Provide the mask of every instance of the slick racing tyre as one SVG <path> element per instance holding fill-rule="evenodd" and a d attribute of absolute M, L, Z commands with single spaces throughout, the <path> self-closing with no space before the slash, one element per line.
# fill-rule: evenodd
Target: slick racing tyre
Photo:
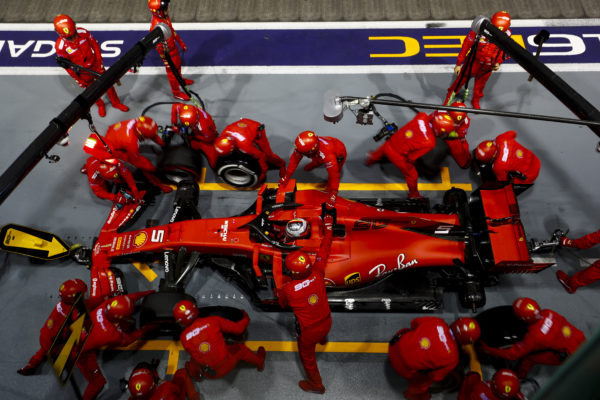
<path fill-rule="evenodd" d="M 511 305 L 495 307 L 479 313 L 476 317 L 481 329 L 481 340 L 490 346 L 499 348 L 511 345 L 518 342 L 523 339 L 527 331 L 527 326 L 524 321 L 520 320 L 515 316 Z"/>
<path fill-rule="evenodd" d="M 169 147 L 164 150 L 163 156 L 159 166 L 166 178 L 175 183 L 178 183 L 185 179 L 189 179 L 190 175 L 195 181 L 201 180 L 202 162 L 202 157 L 193 150 L 183 146 L 176 146 L 174 147 Z"/>
<path fill-rule="evenodd" d="M 140 321 L 140 326 L 144 326 L 151 323 L 159 323 L 159 328 L 150 333 L 156 336 L 165 335 L 172 335 L 175 340 L 178 340 L 181 329 L 175 322 L 173 315 L 173 308 L 179 301 L 186 300 L 196 301 L 193 297 L 182 292 L 170 291 L 159 291 L 150 294 L 143 299 L 139 315 Z"/>
<path fill-rule="evenodd" d="M 261 170 L 257 160 L 245 154 L 235 152 L 228 156 L 219 158 L 217 161 L 215 171 L 219 178 L 229 185 L 238 188 L 251 188 L 256 186 L 260 183 L 259 178 L 261 174 Z"/>

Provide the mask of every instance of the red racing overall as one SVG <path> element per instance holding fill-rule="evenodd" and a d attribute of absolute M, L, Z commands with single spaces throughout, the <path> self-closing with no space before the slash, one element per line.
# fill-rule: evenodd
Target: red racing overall
<path fill-rule="evenodd" d="M 144 397 L 144 399 L 151 400 L 187 400 L 200 400 L 201 398 L 189 376 L 185 369 L 178 369 L 171 381 L 167 380 L 161 382 L 156 388 L 150 397 Z M 134 400 L 140 397 L 131 397 L 130 395 L 129 400 Z"/>
<path fill-rule="evenodd" d="M 479 109 L 479 102 L 483 95 L 483 90 L 493 70 L 497 69 L 502 62 L 508 58 L 508 55 L 502 51 L 494 44 L 489 42 L 487 38 L 482 36 L 478 44 L 475 59 L 472 64 L 470 76 L 474 78 L 474 85 L 472 97 L 472 103 L 473 107 Z M 469 68 L 463 64 L 476 39 L 476 32 L 470 31 L 463 42 L 461 50 L 457 58 L 456 66 L 462 66 L 462 68 Z M 460 71 L 459 75 L 448 89 L 447 95 L 444 104 L 446 104 L 455 88 L 457 93 L 465 85 L 469 75 L 469 71 Z M 511 32 L 509 28 L 505 32 L 507 36 L 511 37 Z"/>
<path fill-rule="evenodd" d="M 319 136 L 318 139 L 319 143 L 318 150 L 313 154 L 308 157 L 312 160 L 304 167 L 304 171 L 310 171 L 324 164 L 328 174 L 328 178 L 326 190 L 330 198 L 334 198 L 333 202 L 335 205 L 335 200 L 339 189 L 340 177 L 342 168 L 346 160 L 347 154 L 345 146 L 341 141 L 333 137 Z M 290 158 L 288 166 L 286 171 L 280 182 L 280 186 L 284 185 L 291 177 L 295 171 L 303 155 L 295 149 Z"/>
<path fill-rule="evenodd" d="M 133 177 L 131 173 L 121 161 L 116 160 L 116 164 L 111 164 L 105 163 L 94 157 L 89 157 L 86 163 L 86 168 L 89 184 L 94 194 L 99 198 L 109 200 L 113 202 L 120 198 L 120 194 L 111 193 L 106 186 L 109 181 L 116 184 L 126 184 L 129 192 L 136 200 L 140 200 L 140 195 Z M 112 175 L 112 179 L 105 178 L 106 175 Z"/>
<path fill-rule="evenodd" d="M 173 126 L 177 125 L 180 112 L 183 107 L 193 107 L 196 109 L 199 118 L 197 124 L 188 128 L 191 129 L 191 135 L 190 144 L 193 149 L 197 151 L 202 151 L 205 155 L 211 167 L 215 169 L 217 154 L 214 148 L 213 144 L 218 135 L 217 129 L 211 115 L 202 109 L 195 106 L 182 103 L 174 103 L 171 112 L 171 122 Z"/>
<path fill-rule="evenodd" d="M 244 118 L 227 126 L 221 134 L 220 138 L 228 137 L 233 144 L 235 149 L 256 159 L 259 163 L 261 170 L 259 181 L 263 179 L 268 169 L 267 163 L 271 164 L 282 171 L 285 166 L 285 161 L 273 153 L 265 132 L 264 125 L 251 119 Z"/>
<path fill-rule="evenodd" d="M 85 28 L 77 28 L 77 35 L 73 41 L 69 41 L 60 36 L 56 41 L 55 48 L 57 56 L 65 58 L 73 63 L 92 70 L 101 74 L 105 72 L 100 48 L 97 42 L 91 34 Z M 85 88 L 89 86 L 95 81 L 96 77 L 88 72 L 81 70 L 77 72 L 70 68 L 65 69 L 71 77 L 75 80 L 80 87 Z M 127 107 L 121 104 L 121 103 L 113 86 L 107 92 L 109 98 L 112 105 L 122 111 L 128 111 Z M 96 103 L 99 109 L 99 113 L 102 118 L 105 114 L 105 106 L 101 98 Z"/>
<path fill-rule="evenodd" d="M 442 319 L 435 317 L 421 317 L 412 320 L 410 329 L 403 329 L 397 332 L 395 337 L 390 343 L 388 355 L 392 366 L 397 373 L 409 381 L 408 389 L 404 393 L 405 398 L 412 400 L 425 400 L 431 397 L 428 390 L 432 383 L 442 381 L 459 363 L 459 350 L 447 324 Z"/>
<path fill-rule="evenodd" d="M 469 167 L 471 163 L 471 153 L 469 149 L 469 145 L 466 138 L 470 124 L 470 118 L 467 116 L 459 123 L 455 123 L 456 127 L 455 131 L 449 133 L 448 136 L 443 139 L 447 145 L 452 156 L 460 168 L 464 169 Z"/>
<path fill-rule="evenodd" d="M 484 382 L 478 373 L 474 372 L 469 372 L 464 378 L 456 400 L 505 400 L 507 397 L 500 397 L 496 395 L 491 386 L 491 381 Z M 510 397 L 511 399 L 520 400 L 526 400 L 525 396 L 520 392 L 519 392 Z"/>
<path fill-rule="evenodd" d="M 244 318 L 237 322 L 233 322 L 227 319 L 216 316 L 198 318 L 182 331 L 180 338 L 183 347 L 191 356 L 190 363 L 186 364 L 186 368 L 191 377 L 195 379 L 205 378 L 216 379 L 224 376 L 234 369 L 239 361 L 245 361 L 256 366 L 261 371 L 264 365 L 264 358 L 253 352 L 243 343 L 226 344 L 223 333 L 227 333 L 240 336 L 246 329 L 250 320 L 244 310 Z"/>
<path fill-rule="evenodd" d="M 312 273 L 306 278 L 302 280 L 292 280 L 284 284 L 278 291 L 279 303 L 282 308 L 290 307 L 294 312 L 299 328 L 297 339 L 299 354 L 302 363 L 308 380 L 311 385 L 318 387 L 322 386 L 322 379 L 318 369 L 315 350 L 317 343 L 324 344 L 332 324 L 331 313 L 327 296 L 324 278 L 324 273 L 332 241 L 332 230 L 330 226 L 325 228 L 325 233 L 318 253 L 312 268 Z"/>
<path fill-rule="evenodd" d="M 585 340 L 584 334 L 572 325 L 561 315 L 549 309 L 541 310 L 541 319 L 528 326 L 527 332 L 522 340 L 508 348 L 504 349 L 492 348 L 481 341 L 481 349 L 492 356 L 512 360 L 519 360 L 517 375 L 521 378 L 526 377 L 531 368 L 536 364 L 559 365 L 569 356 L 574 353 Z"/>
<path fill-rule="evenodd" d="M 578 272 L 569 279 L 568 283 L 571 288 L 576 289 L 579 287 L 588 285 L 600 279 L 600 260 L 597 260 L 591 265 L 583 270 Z M 600 230 L 597 231 L 574 240 L 568 240 L 562 244 L 565 246 L 580 249 L 588 249 L 600 243 Z"/>
<path fill-rule="evenodd" d="M 101 392 L 106 382 L 106 380 L 101 371 L 97 359 L 97 351 L 104 347 L 111 348 L 129 345 L 141 337 L 152 327 L 148 326 L 144 328 L 128 333 L 124 332 L 121 327 L 117 324 L 110 322 L 106 316 L 105 309 L 107 304 L 111 303 L 115 298 L 113 297 L 103 302 L 90 313 L 92 320 L 92 329 L 82 351 L 81 355 L 77 363 L 78 367 L 88 383 L 88 385 L 83 395 L 83 400 L 92 400 Z M 123 296 L 130 298 L 134 302 L 155 291 L 149 291 L 139 292 Z M 82 341 L 88 333 L 84 329 L 81 339 Z"/>
<path fill-rule="evenodd" d="M 519 184 L 529 184 L 533 183 L 539 174 L 541 163 L 537 156 L 531 151 L 523 146 L 515 140 L 517 135 L 516 131 L 508 131 L 496 137 L 495 142 L 498 149 L 498 153 L 493 163 L 492 168 L 497 180 L 502 181 L 506 181 L 510 180 L 509 173 L 519 173 L 523 175 L 525 179 L 517 178 L 513 178 L 513 182 Z"/>
<path fill-rule="evenodd" d="M 388 140 L 376 150 L 369 154 L 366 164 L 371 165 L 385 156 L 397 167 L 404 176 L 409 190 L 408 198 L 417 198 L 421 196 L 418 190 L 418 173 L 415 166 L 416 160 L 429 152 L 435 147 L 436 139 L 430 120 L 431 116 L 421 112 L 412 120 L 401 128 Z"/>

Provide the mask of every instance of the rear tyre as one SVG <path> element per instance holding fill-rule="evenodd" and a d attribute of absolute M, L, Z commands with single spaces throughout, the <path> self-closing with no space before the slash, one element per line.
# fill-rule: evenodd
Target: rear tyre
<path fill-rule="evenodd" d="M 235 152 L 228 156 L 219 158 L 217 161 L 215 170 L 220 179 L 229 185 L 238 188 L 252 188 L 263 182 L 259 182 L 259 178 L 261 174 L 261 170 L 257 160 L 245 154 Z"/>
<path fill-rule="evenodd" d="M 183 180 L 192 177 L 195 181 L 199 181 L 201 178 L 202 169 L 203 165 L 201 156 L 193 150 L 183 146 L 175 146 L 166 148 L 159 166 L 166 178 L 175 183 L 178 183 Z"/>

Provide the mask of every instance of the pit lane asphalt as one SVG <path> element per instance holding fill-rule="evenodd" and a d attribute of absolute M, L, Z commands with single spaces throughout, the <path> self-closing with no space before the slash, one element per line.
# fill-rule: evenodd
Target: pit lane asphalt
<path fill-rule="evenodd" d="M 322 94 L 328 88 L 338 88 L 343 95 L 369 95 L 389 91 L 415 101 L 439 103 L 451 79 L 447 74 L 271 75 L 218 75 L 192 76 L 196 81 L 192 88 L 202 95 L 219 129 L 243 116 L 264 122 L 274 151 L 286 159 L 290 154 L 294 137 L 302 130 L 311 129 L 322 135 L 336 136 L 345 142 L 349 155 L 342 178 L 342 182 L 369 183 L 404 182 L 392 165 L 365 167 L 362 162 L 367 151 L 377 147 L 371 138 L 382 125 L 367 127 L 356 125 L 349 111 L 336 126 L 322 120 Z M 473 116 L 469 137 L 470 147 L 512 128 L 519 133 L 518 140 L 535 152 L 542 161 L 542 171 L 534 187 L 519 197 L 521 213 L 528 238 L 548 238 L 555 227 L 570 228 L 573 238 L 598 228 L 597 139 L 587 127 L 494 117 Z M 35 265 L 17 255 L 0 254 L 0 317 L 4 324 L 0 332 L 0 367 L 3 377 L 0 387 L 3 399 L 30 399 L 75 398 L 69 386 L 62 390 L 46 364 L 35 377 L 22 377 L 15 373 L 37 349 L 39 330 L 58 298 L 57 287 L 68 278 L 90 279 L 86 268 L 67 261 Z M 86 158 L 81 149 L 90 129 L 81 121 L 71 129 L 71 146 L 50 150 L 62 158 L 58 164 L 42 161 L 0 207 L 0 225 L 12 222 L 53 232 L 70 242 L 89 245 L 108 214 L 110 204 L 94 197 L 79 170 Z M 4 76 L 0 79 L 2 135 L 0 166 L 3 170 L 79 91 L 68 76 L 55 76 Z M 568 295 L 555 280 L 556 265 L 536 275 L 504 275 L 499 286 L 487 289 L 487 308 L 511 303 L 518 296 L 532 296 L 543 306 L 560 312 L 590 337 L 600 321 L 600 297 L 597 284 L 580 290 L 574 295 Z M 319 365 L 327 390 L 325 397 L 354 399 L 400 397 L 408 384 L 395 375 L 382 353 L 329 353 L 318 354 Z M 296 386 L 303 373 L 296 352 L 269 352 L 265 372 L 259 373 L 244 365 L 224 379 L 196 384 L 206 398 L 235 399 L 310 398 Z M 245 308 L 251 316 L 248 339 L 254 341 L 293 341 L 293 317 L 291 313 L 265 313 L 253 308 L 237 289 L 207 269 L 197 270 L 187 290 L 203 304 L 220 304 Z M 527 74 L 500 72 L 491 77 L 482 105 L 488 108 L 572 117 L 569 111 L 536 82 L 527 83 Z M 420 314 L 360 313 L 334 313 L 330 342 L 382 343 Z M 98 118 L 95 106 L 92 110 L 97 128 L 102 134 L 113 122 L 136 117 L 150 102 L 171 101 L 166 76 L 127 75 L 116 92 L 132 110 L 126 114 L 108 107 L 107 118 Z M 99 361 L 109 383 L 99 399 L 128 398 L 119 392 L 118 380 L 127 376 L 138 361 L 161 357 L 160 373 L 163 377 L 169 356 L 167 351 L 142 351 L 134 352 L 103 352 Z M 255 200 L 255 191 L 202 191 L 199 208 L 203 217 L 221 217 L 241 212 Z M 567 72 L 559 74 L 593 104 L 599 104 L 598 72 Z M 598 249 L 578 252 L 563 251 L 558 255 L 560 267 L 571 273 L 580 268 L 578 257 L 600 257 Z M 160 197 L 141 219 L 158 218 L 165 224 L 171 212 L 173 193 Z M 157 282 L 148 282 L 134 267 L 122 265 L 130 292 L 157 287 Z M 445 311 L 434 313 L 449 322 L 470 312 L 459 307 L 455 293 L 445 295 Z M 470 172 L 461 170 L 447 157 L 441 164 L 449 168 L 451 182 L 478 184 Z M 409 110 L 378 107 L 388 120 L 403 124 L 415 114 Z M 347 197 L 405 197 L 406 191 L 342 192 Z M 322 168 L 309 174 L 300 169 L 295 176 L 300 182 L 315 182 L 327 176 Z M 531 374 L 542 384 L 548 380 L 555 367 L 537 367 Z M 148 114 L 164 125 L 169 119 L 169 107 Z M 440 202 L 443 192 L 423 192 L 435 203 Z M 456 394 L 436 394 L 433 399 L 452 399 Z M 267 180 L 275 182 L 278 174 L 272 170 Z M 179 366 L 188 358 L 184 352 L 180 353 Z M 82 384 L 82 376 L 76 371 L 76 380 Z M 206 181 L 215 181 L 209 170 Z"/>

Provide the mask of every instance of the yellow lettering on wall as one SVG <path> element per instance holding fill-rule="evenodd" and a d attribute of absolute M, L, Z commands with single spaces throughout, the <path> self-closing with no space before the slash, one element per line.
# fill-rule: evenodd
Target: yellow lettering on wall
<path fill-rule="evenodd" d="M 370 36 L 368 40 L 386 40 L 403 41 L 406 50 L 402 53 L 371 53 L 370 56 L 372 58 L 397 58 L 410 57 L 415 55 L 419 53 L 420 47 L 419 42 L 415 39 L 410 37 L 398 36 Z"/>

